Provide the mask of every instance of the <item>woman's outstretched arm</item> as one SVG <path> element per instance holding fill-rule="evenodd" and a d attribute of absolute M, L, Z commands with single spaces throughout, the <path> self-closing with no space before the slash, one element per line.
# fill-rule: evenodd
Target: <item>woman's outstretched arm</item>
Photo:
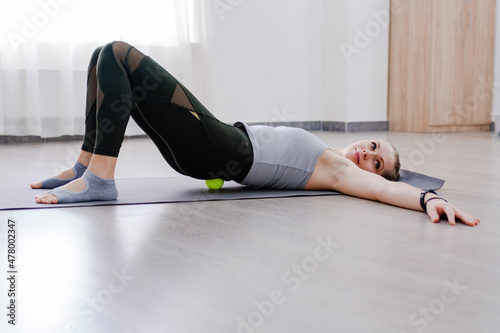
<path fill-rule="evenodd" d="M 326 151 L 318 163 L 310 180 L 304 189 L 328 189 L 338 191 L 348 195 L 378 201 L 400 207 L 421 211 L 423 211 L 420 202 L 420 198 L 422 190 L 401 182 L 391 182 L 376 174 L 361 169 L 351 161 L 338 155 L 331 151 Z M 427 202 L 426 207 L 427 213 L 433 222 L 438 222 L 441 215 L 446 215 L 450 224 L 454 226 L 456 217 L 469 226 L 474 226 L 479 223 L 479 219 L 461 210 L 444 200 L 440 199 L 428 200 L 438 196 L 432 193 L 426 193 L 423 202 Z"/>

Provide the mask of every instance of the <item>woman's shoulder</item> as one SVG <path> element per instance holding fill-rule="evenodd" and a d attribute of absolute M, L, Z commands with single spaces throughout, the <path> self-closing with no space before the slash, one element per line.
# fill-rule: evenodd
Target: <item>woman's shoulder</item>
<path fill-rule="evenodd" d="M 355 166 L 353 162 L 337 153 L 332 149 L 328 147 L 322 154 L 319 158 L 316 164 L 310 179 L 304 188 L 308 190 L 332 190 L 332 182 L 337 170 L 343 167 Z"/>

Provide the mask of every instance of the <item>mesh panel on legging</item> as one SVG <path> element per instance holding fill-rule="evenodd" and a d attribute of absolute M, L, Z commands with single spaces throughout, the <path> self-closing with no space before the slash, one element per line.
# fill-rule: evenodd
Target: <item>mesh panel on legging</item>
<path fill-rule="evenodd" d="M 248 172 L 252 163 L 253 153 L 248 136 L 241 130 L 223 123 L 218 120 L 180 83 L 152 59 L 124 42 L 115 42 L 105 46 L 99 51 L 96 68 L 97 86 L 93 91 L 97 91 L 96 116 L 97 121 L 96 142 L 92 149 L 94 153 L 109 156 L 118 156 L 127 123 L 131 116 L 154 142 L 166 160 L 176 171 L 189 176 L 202 179 L 215 178 L 242 180 Z M 86 132 L 96 131 L 88 125 Z M 91 68 L 88 73 L 94 73 Z"/>
<path fill-rule="evenodd" d="M 82 150 L 89 152 L 93 152 L 95 144 L 96 132 L 97 125 L 96 122 L 96 107 L 97 85 L 96 66 L 98 57 L 102 48 L 103 47 L 98 47 L 93 53 L 88 67 L 87 76 L 86 108 L 85 115 L 85 128 L 86 126 L 84 141 L 82 145 Z"/>

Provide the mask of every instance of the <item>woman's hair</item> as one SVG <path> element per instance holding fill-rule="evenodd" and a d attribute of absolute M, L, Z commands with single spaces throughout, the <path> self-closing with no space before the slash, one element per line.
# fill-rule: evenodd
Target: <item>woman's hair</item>
<path fill-rule="evenodd" d="M 399 171 L 401 166 L 400 162 L 399 153 L 395 147 L 391 145 L 394 151 L 395 161 L 395 167 L 381 175 L 383 176 L 383 177 L 391 181 L 397 181 L 399 178 Z"/>

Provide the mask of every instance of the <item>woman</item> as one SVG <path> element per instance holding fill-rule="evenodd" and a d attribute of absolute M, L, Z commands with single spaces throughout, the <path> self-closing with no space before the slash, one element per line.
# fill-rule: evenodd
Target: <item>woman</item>
<path fill-rule="evenodd" d="M 154 142 L 167 162 L 179 173 L 195 178 L 232 180 L 248 186 L 280 189 L 333 190 L 350 195 L 382 202 L 410 209 L 426 211 L 433 222 L 439 221 L 439 217 L 445 213 L 451 225 L 455 225 L 455 216 L 471 227 L 479 223 L 479 219 L 458 209 L 434 193 L 422 191 L 403 183 L 389 181 L 397 179 L 400 165 L 397 151 L 385 141 L 360 141 L 346 148 L 332 150 L 313 135 L 303 130 L 284 127 L 251 126 L 241 123 L 230 126 L 219 121 L 180 83 L 154 61 L 126 43 L 114 42 L 99 48 L 93 53 L 88 70 L 85 138 L 80 156 L 74 167 L 44 181 L 30 184 L 32 188 L 55 188 L 54 190 L 36 198 L 37 203 L 50 204 L 85 201 L 114 200 L 118 197 L 114 179 L 114 169 L 130 115 Z"/>

